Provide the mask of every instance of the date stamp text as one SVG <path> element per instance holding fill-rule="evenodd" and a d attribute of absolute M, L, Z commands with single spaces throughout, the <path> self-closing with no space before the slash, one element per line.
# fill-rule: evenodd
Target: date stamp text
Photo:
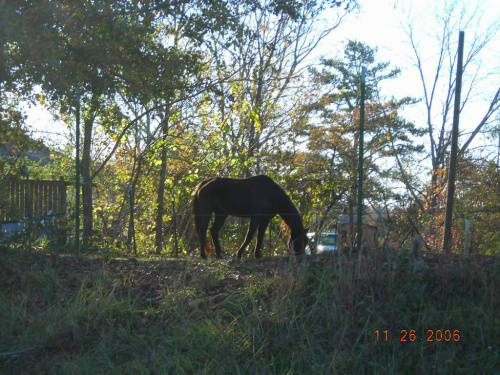
<path fill-rule="evenodd" d="M 394 333 L 389 330 L 381 330 L 377 329 L 374 332 L 376 342 L 388 342 L 392 341 L 397 342 L 456 342 L 460 341 L 460 330 L 440 329 L 427 329 L 422 332 L 411 329 L 401 329 L 398 333 Z"/>

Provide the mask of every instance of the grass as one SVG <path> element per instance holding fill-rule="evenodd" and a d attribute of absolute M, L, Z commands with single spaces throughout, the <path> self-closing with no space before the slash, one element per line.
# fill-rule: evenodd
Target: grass
<path fill-rule="evenodd" d="M 5 248 L 0 250 L 0 366 L 1 374 L 37 373 L 44 374 L 419 374 L 498 374 L 500 359 L 500 260 L 496 258 L 472 258 L 468 260 L 430 256 L 420 263 L 403 256 L 394 256 L 389 265 L 383 258 L 351 259 L 345 256 L 302 257 L 209 261 L 194 259 L 170 260 L 146 260 L 64 256 L 35 252 L 27 253 Z M 434 342 L 425 341 L 431 334 Z"/>

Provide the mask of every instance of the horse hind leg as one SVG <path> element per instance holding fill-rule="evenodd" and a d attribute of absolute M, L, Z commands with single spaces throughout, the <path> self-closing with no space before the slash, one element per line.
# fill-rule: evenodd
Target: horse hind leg
<path fill-rule="evenodd" d="M 201 218 L 200 223 L 198 230 L 199 241 L 200 245 L 200 254 L 203 259 L 207 258 L 205 250 L 207 240 L 206 235 L 210 218 L 208 217 L 207 219 L 203 218 Z"/>
<path fill-rule="evenodd" d="M 215 248 L 217 258 L 221 258 L 221 247 L 219 239 L 219 233 L 227 218 L 227 216 L 224 216 L 216 215 L 210 231 Z"/>
<path fill-rule="evenodd" d="M 253 238 L 254 234 L 257 229 L 259 225 L 260 221 L 257 217 L 252 217 L 250 223 L 250 225 L 243 243 L 240 247 L 237 254 L 238 258 L 241 258 L 245 249 Z"/>
<path fill-rule="evenodd" d="M 262 256 L 262 249 L 265 232 L 268 226 L 271 219 L 266 217 L 262 219 L 258 226 L 257 241 L 254 254 L 256 258 L 261 258 Z"/>

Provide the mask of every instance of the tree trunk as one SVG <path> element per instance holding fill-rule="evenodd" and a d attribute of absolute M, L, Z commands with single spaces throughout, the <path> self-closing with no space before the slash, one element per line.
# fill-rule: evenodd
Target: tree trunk
<path fill-rule="evenodd" d="M 83 146 L 81 164 L 82 190 L 83 214 L 83 245 L 87 246 L 91 243 L 93 228 L 93 215 L 92 192 L 92 182 L 90 170 L 91 162 L 91 145 L 93 125 L 95 117 L 93 115 L 84 120 L 84 129 Z"/>

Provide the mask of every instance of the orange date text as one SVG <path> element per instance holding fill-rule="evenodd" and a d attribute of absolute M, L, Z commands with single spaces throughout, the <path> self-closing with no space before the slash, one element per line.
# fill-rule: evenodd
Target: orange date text
<path fill-rule="evenodd" d="M 401 329 L 395 334 L 388 330 L 380 330 L 378 329 L 374 331 L 376 342 L 387 342 L 391 341 L 398 342 L 456 342 L 460 341 L 460 330 L 440 329 L 427 329 L 422 332 L 415 330 Z"/>

